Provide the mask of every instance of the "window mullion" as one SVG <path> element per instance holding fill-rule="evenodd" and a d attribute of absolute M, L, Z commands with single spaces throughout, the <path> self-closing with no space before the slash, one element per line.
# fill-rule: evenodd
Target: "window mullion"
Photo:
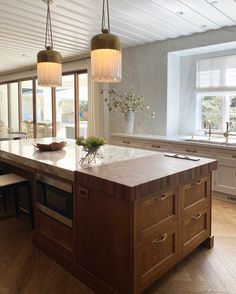
<path fill-rule="evenodd" d="M 226 122 L 229 122 L 229 94 L 225 94 L 224 97 L 223 111 L 222 130 L 224 133 L 225 129 Z"/>

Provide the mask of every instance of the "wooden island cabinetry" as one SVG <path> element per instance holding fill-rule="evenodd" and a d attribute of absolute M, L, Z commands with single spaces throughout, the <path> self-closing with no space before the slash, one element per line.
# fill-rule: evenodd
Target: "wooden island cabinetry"
<path fill-rule="evenodd" d="M 109 293 L 140 293 L 180 260 L 203 242 L 209 247 L 213 246 L 213 238 L 211 234 L 211 175 L 205 168 L 197 171 L 197 178 L 189 171 L 163 179 L 151 184 L 152 188 L 146 186 L 126 187 L 94 177 L 91 175 L 78 173 L 78 181 L 80 189 L 87 192 L 77 195 L 78 204 L 78 234 L 77 261 L 89 272 L 100 279 L 105 283 Z"/>
<path fill-rule="evenodd" d="M 198 246 L 203 243 L 209 247 L 213 246 L 213 238 L 211 232 L 211 181 L 212 173 L 217 167 L 217 160 L 202 158 L 196 161 L 166 157 L 164 153 L 130 148 L 104 145 L 104 161 L 102 165 L 86 169 L 82 168 L 78 163 L 81 157 L 81 150 L 78 146 L 68 144 L 62 152 L 36 152 L 30 140 L 3 142 L 0 147 L 0 160 L 16 173 L 23 174 L 32 180 L 34 193 L 35 229 L 33 233 L 33 243 L 39 248 L 68 270 L 95 292 L 99 294 L 137 294 L 142 292 L 157 279 Z"/>

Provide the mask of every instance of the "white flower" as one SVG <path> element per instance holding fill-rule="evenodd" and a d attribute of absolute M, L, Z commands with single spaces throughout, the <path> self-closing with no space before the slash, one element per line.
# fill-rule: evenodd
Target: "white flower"
<path fill-rule="evenodd" d="M 144 98 L 145 97 L 136 95 L 134 90 L 132 89 L 127 93 L 123 91 L 118 91 L 114 89 L 110 89 L 109 91 L 101 91 L 101 93 L 107 92 L 107 96 L 105 98 L 105 102 L 107 105 L 110 111 L 113 109 L 117 110 L 122 113 L 126 113 L 128 111 L 132 111 L 136 112 L 139 109 L 144 111 L 144 110 L 148 112 L 149 117 L 154 118 L 155 116 L 155 112 L 151 112 L 150 107 L 149 105 L 145 105 L 143 104 L 144 100 Z"/>

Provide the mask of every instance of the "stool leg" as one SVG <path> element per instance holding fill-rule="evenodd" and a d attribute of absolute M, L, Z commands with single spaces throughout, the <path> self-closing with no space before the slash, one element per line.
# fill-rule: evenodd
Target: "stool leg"
<path fill-rule="evenodd" d="M 19 218 L 19 211 L 18 196 L 18 192 L 16 186 L 14 189 L 14 198 L 15 206 L 16 216 L 18 220 Z"/>
<path fill-rule="evenodd" d="M 29 211 L 31 219 L 32 229 L 34 229 L 34 215 L 33 210 L 32 197 L 32 193 L 31 184 L 29 181 L 26 185 L 28 198 Z"/>
<path fill-rule="evenodd" d="M 3 191 L 1 192 L 3 201 L 4 209 L 6 212 L 7 210 L 6 198 L 6 194 L 5 191 Z"/>

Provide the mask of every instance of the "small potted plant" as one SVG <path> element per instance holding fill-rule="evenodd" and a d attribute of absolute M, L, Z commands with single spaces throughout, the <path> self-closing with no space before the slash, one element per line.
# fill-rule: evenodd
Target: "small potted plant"
<path fill-rule="evenodd" d="M 77 145 L 82 146 L 83 146 L 83 150 L 86 152 L 85 155 L 80 160 L 81 165 L 90 165 L 94 163 L 96 163 L 96 158 L 98 158 L 102 159 L 103 157 L 101 153 L 99 153 L 99 148 L 103 145 L 105 144 L 105 139 L 101 137 L 100 137 L 91 136 L 86 139 L 83 137 L 81 137 L 77 138 L 76 143 Z"/>

